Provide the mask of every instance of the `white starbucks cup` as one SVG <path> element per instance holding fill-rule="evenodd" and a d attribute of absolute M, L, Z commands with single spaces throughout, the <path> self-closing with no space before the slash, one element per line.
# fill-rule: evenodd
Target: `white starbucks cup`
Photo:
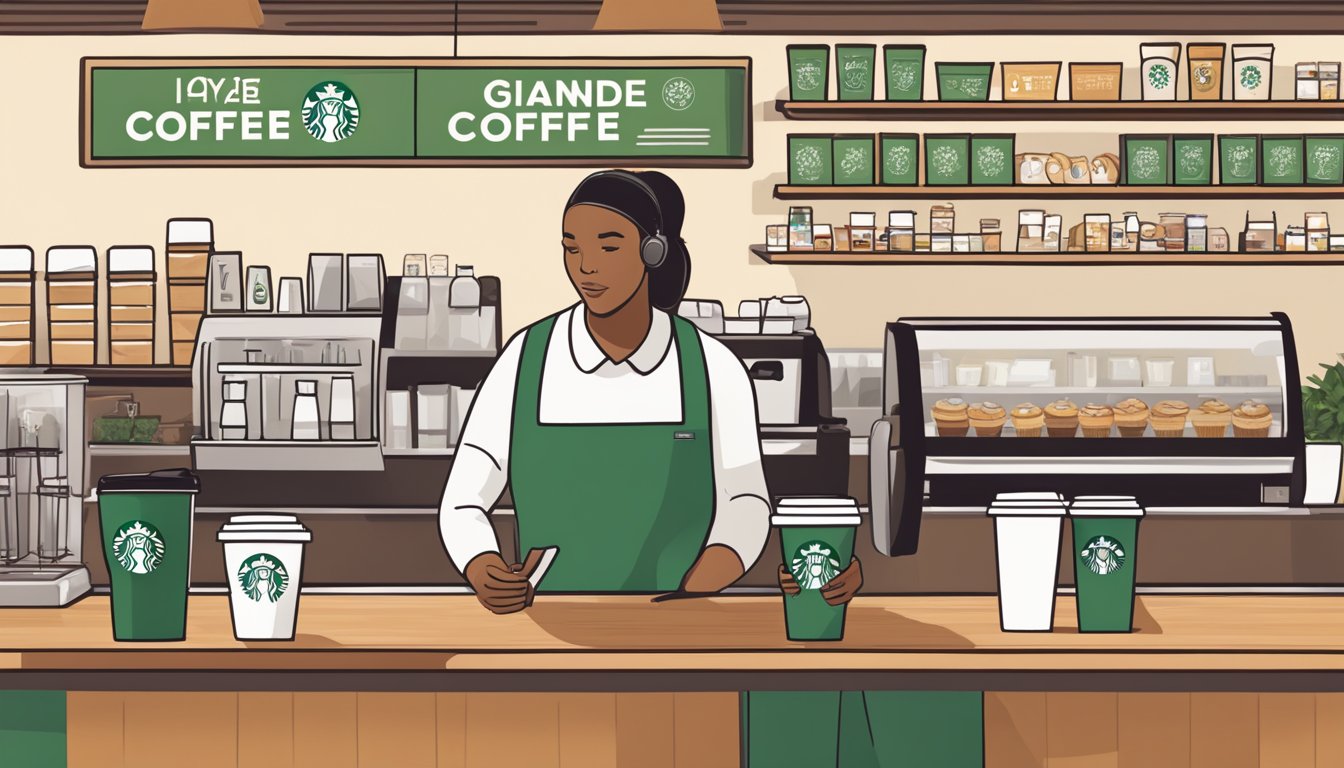
<path fill-rule="evenodd" d="M 1002 631 L 1024 631 L 1047 632 L 1052 630 L 1061 546 L 1062 521 L 1067 509 L 1063 496 L 1054 492 L 999 493 L 986 512 L 994 519 L 1001 625 Z"/>
<path fill-rule="evenodd" d="M 312 533 L 291 516 L 246 515 L 233 517 L 221 529 L 216 538 L 223 544 L 226 575 L 229 586 L 230 604 L 235 636 L 237 640 L 293 640 L 295 630 L 305 545 L 312 540 Z"/>

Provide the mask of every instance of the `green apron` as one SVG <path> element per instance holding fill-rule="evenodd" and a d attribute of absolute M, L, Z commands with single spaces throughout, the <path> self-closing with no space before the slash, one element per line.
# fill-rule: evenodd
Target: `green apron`
<path fill-rule="evenodd" d="M 558 318 L 554 316 L 537 323 L 526 332 L 516 387 L 510 457 L 510 483 L 515 509 L 521 557 L 534 547 L 559 546 L 559 555 L 538 588 L 552 592 L 663 592 L 677 589 L 703 549 L 713 515 L 714 485 L 708 380 L 698 333 L 689 322 L 673 316 L 675 350 L 680 366 L 683 421 L 676 424 L 541 424 L 538 412 L 545 355 Z"/>

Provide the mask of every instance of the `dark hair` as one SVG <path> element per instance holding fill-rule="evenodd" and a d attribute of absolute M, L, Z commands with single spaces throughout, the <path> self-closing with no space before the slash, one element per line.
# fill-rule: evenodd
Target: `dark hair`
<path fill-rule="evenodd" d="M 618 173 L 598 173 L 585 178 L 573 192 L 566 206 L 566 210 L 576 205 L 589 204 L 607 208 L 627 218 L 646 236 L 657 232 L 661 219 L 661 229 L 668 242 L 667 256 L 660 267 L 648 269 L 651 304 L 665 311 L 675 311 L 683 298 L 689 283 L 691 268 L 689 252 L 681 235 L 685 212 L 684 196 L 675 181 L 660 171 L 628 172 L 644 183 L 655 195 L 657 203 L 629 179 Z"/>

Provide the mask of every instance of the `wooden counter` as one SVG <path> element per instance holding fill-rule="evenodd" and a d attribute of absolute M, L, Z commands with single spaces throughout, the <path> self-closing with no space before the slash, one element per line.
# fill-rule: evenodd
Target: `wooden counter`
<path fill-rule="evenodd" d="M 471 596 L 306 596 L 302 598 L 297 639 L 292 642 L 239 642 L 232 637 L 227 601 L 223 596 L 191 597 L 186 641 L 177 643 L 116 643 L 111 638 L 108 598 L 92 596 L 66 609 L 6 610 L 0 613 L 0 686 L 12 688 L 211 690 L 402 690 L 705 691 L 861 688 L 976 690 L 1344 690 L 1344 596 L 1144 596 L 1138 600 L 1134 634 L 1078 634 L 1072 597 L 1059 598 L 1054 633 L 1001 633 L 994 597 L 859 597 L 850 608 L 844 641 L 794 644 L 785 639 L 780 598 L 738 596 L 653 603 L 643 596 L 542 596 L 529 611 L 509 616 L 488 615 Z"/>

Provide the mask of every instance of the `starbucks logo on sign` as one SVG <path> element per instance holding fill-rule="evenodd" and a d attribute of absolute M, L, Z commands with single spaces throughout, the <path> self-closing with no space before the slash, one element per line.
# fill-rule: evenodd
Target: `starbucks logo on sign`
<path fill-rule="evenodd" d="M 360 109 L 353 91 L 342 82 L 328 81 L 314 86 L 305 96 L 301 114 L 305 129 L 314 138 L 325 143 L 336 143 L 348 138 L 355 133 L 359 123 Z"/>
<path fill-rule="evenodd" d="M 1085 565 L 1092 573 L 1100 575 L 1108 575 L 1123 569 L 1127 558 L 1125 551 L 1119 542 L 1112 538 L 1101 536 L 1091 538 L 1080 553 L 1080 557 Z"/>
<path fill-rule="evenodd" d="M 1167 88 L 1171 83 L 1171 70 L 1167 65 L 1159 63 L 1151 66 L 1147 75 L 1149 83 L 1153 88 L 1161 90 Z"/>
<path fill-rule="evenodd" d="M 1262 82 L 1263 77 L 1259 68 L 1255 66 L 1243 66 L 1239 74 L 1239 79 L 1240 85 L 1248 90 L 1254 90 L 1258 88 Z"/>
<path fill-rule="evenodd" d="M 244 593 L 253 601 L 260 601 L 276 602 L 283 594 L 289 585 L 289 575 L 278 557 L 265 553 L 258 553 L 245 560 L 239 570 L 237 576 Z"/>
<path fill-rule="evenodd" d="M 794 66 L 794 74 L 796 86 L 800 89 L 806 91 L 811 91 L 820 87 L 822 78 L 822 67 L 814 62 L 797 62 Z"/>
<path fill-rule="evenodd" d="M 1248 176 L 1252 171 L 1251 158 L 1252 160 L 1252 153 L 1249 147 L 1241 145 L 1232 148 L 1228 154 L 1229 165 L 1233 175 L 1240 177 Z"/>
<path fill-rule="evenodd" d="M 791 572 L 800 589 L 809 590 L 818 590 L 835 578 L 840 573 L 840 563 L 834 554 L 834 548 L 824 542 L 818 541 L 808 541 L 797 549 L 791 563 Z"/>
<path fill-rule="evenodd" d="M 1204 166 L 1204 149 L 1200 146 L 1187 145 L 1182 147 L 1179 160 L 1183 174 L 1192 175 L 1199 173 Z"/>
<path fill-rule="evenodd" d="M 1268 155 L 1268 160 L 1272 176 L 1287 176 L 1294 167 L 1296 154 L 1291 147 L 1281 145 L 1270 148 Z"/>
<path fill-rule="evenodd" d="M 1004 172 L 1006 164 L 1006 155 L 1000 147 L 992 146 L 983 146 L 976 153 L 976 163 L 980 173 L 985 176 L 996 176 Z"/>
<path fill-rule="evenodd" d="M 119 565 L 128 572 L 134 574 L 150 574 L 161 565 L 165 556 L 165 544 L 158 530 L 152 525 L 139 521 L 134 521 L 118 529 L 113 542 L 113 554 Z"/>
<path fill-rule="evenodd" d="M 919 67 L 913 62 L 903 61 L 893 62 L 890 68 L 890 83 L 897 91 L 907 91 L 913 89 Z"/>
<path fill-rule="evenodd" d="M 1155 147 L 1145 146 L 1137 149 L 1133 154 L 1131 161 L 1131 169 L 1134 175 L 1142 180 L 1153 178 L 1158 174 L 1161 162 L 1160 154 Z"/>
<path fill-rule="evenodd" d="M 911 173 L 913 156 L 913 149 L 907 145 L 897 145 L 888 148 L 885 159 L 887 169 L 890 174 L 898 176 L 903 176 Z"/>
<path fill-rule="evenodd" d="M 662 91 L 662 97 L 666 106 L 675 111 L 683 111 L 691 106 L 695 98 L 695 90 L 691 82 L 683 77 L 678 77 L 668 80 L 664 85 Z"/>
<path fill-rule="evenodd" d="M 798 149 L 794 155 L 794 167 L 801 179 L 807 181 L 815 181 L 820 179 L 824 166 L 824 162 L 820 150 L 813 146 L 807 146 Z"/>
<path fill-rule="evenodd" d="M 931 153 L 930 158 L 935 170 L 942 175 L 950 175 L 960 170 L 960 157 L 956 150 L 947 146 L 939 146 Z"/>

